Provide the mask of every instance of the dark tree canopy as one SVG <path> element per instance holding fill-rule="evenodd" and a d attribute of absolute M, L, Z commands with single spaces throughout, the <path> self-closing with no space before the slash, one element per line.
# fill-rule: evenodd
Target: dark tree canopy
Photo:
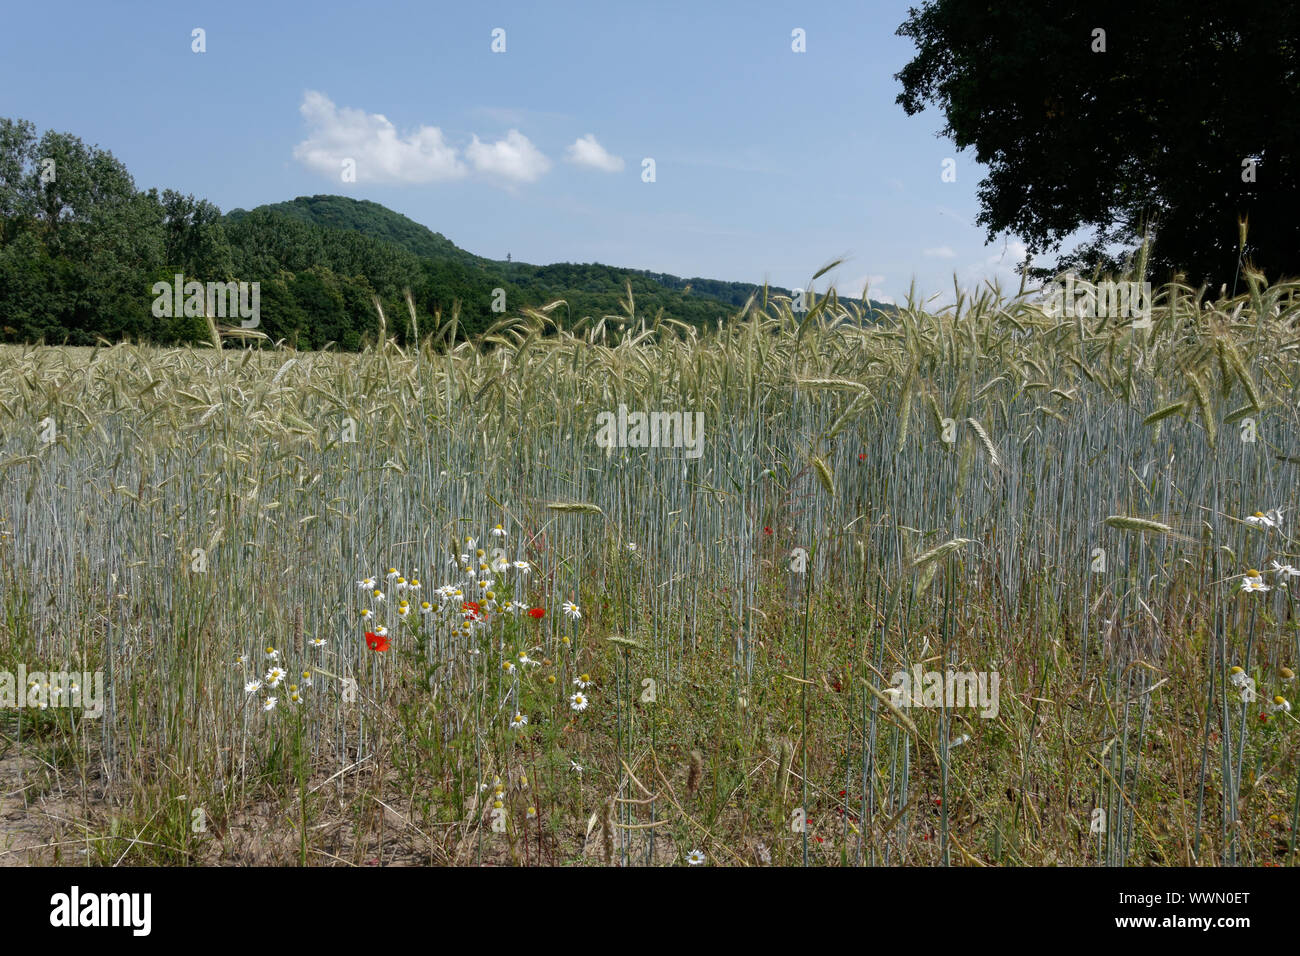
<path fill-rule="evenodd" d="M 1273 280 L 1300 274 L 1300 6 L 1291 2 L 1238 5 L 1217 0 L 1034 0 L 935 0 L 911 11 L 897 33 L 916 42 L 917 55 L 896 76 L 904 88 L 896 101 L 912 116 L 932 103 L 946 114 L 945 136 L 989 168 L 978 193 L 989 239 L 1006 232 L 1021 237 L 1034 255 L 1059 249 L 1064 238 L 1083 228 L 1094 238 L 1057 267 L 1121 269 L 1108 247 L 1139 244 L 1145 233 L 1154 238 L 1149 264 L 1161 279 L 1181 270 L 1191 282 L 1232 283 L 1238 270 L 1240 218 L 1249 221 L 1244 260 Z M 1097 29 L 1104 30 L 1105 52 L 1095 52 Z M 1253 164 L 1253 182 L 1243 180 L 1244 163 Z"/>

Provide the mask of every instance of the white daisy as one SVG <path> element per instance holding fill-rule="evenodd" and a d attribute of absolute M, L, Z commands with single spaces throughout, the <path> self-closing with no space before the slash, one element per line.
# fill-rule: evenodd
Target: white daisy
<path fill-rule="evenodd" d="M 277 666 L 269 668 L 265 676 L 266 684 L 271 688 L 277 688 L 287 675 L 283 669 Z"/>
<path fill-rule="evenodd" d="M 314 647 L 322 647 L 326 646 L 326 639 L 322 638 L 313 638 L 309 640 L 309 644 Z"/>
<path fill-rule="evenodd" d="M 519 570 L 526 573 L 530 571 L 531 569 L 529 562 L 522 560 L 517 560 L 512 563 L 514 567 Z"/>
<path fill-rule="evenodd" d="M 581 613 L 578 605 L 570 601 L 565 601 L 562 606 L 562 609 L 565 615 L 573 619 L 577 619 L 581 617 Z"/>
<path fill-rule="evenodd" d="M 686 858 L 688 864 L 693 866 L 703 864 L 706 860 L 706 856 L 699 850 L 697 849 L 690 852 Z"/>
<path fill-rule="evenodd" d="M 1266 592 L 1272 588 L 1264 584 L 1259 571 L 1254 569 L 1249 569 L 1243 578 L 1242 586 L 1242 590 L 1246 592 Z"/>
<path fill-rule="evenodd" d="M 591 680 L 589 674 L 584 673 L 573 681 L 574 684 L 581 689 L 585 689 L 591 686 L 593 682 Z"/>
<path fill-rule="evenodd" d="M 261 680 L 255 678 L 249 681 L 244 686 L 245 693 L 252 694 L 258 691 L 262 686 Z"/>
<path fill-rule="evenodd" d="M 519 729 L 528 724 L 528 716 L 516 713 L 510 722 L 511 729 Z"/>
<path fill-rule="evenodd" d="M 275 709 L 277 702 L 277 697 L 273 696 L 269 696 L 265 700 L 262 706 L 263 712 L 269 712 Z"/>
<path fill-rule="evenodd" d="M 589 704 L 589 699 L 581 692 L 577 692 L 569 697 L 571 708 L 575 711 L 580 712 L 586 709 Z"/>
<path fill-rule="evenodd" d="M 373 590 L 376 586 L 376 581 L 373 577 L 369 577 L 357 582 L 358 587 L 363 590 Z"/>
<path fill-rule="evenodd" d="M 490 534 L 495 537 L 503 538 L 507 536 L 507 533 L 500 523 L 491 530 Z"/>
<path fill-rule="evenodd" d="M 1271 563 L 1271 571 L 1278 575 L 1284 580 L 1288 578 L 1300 577 L 1300 570 L 1289 564 L 1283 564 L 1274 559 Z"/>
<path fill-rule="evenodd" d="M 1257 527 L 1270 529 L 1279 527 L 1281 522 L 1281 509 L 1273 509 L 1266 513 L 1258 511 L 1244 519 L 1247 523 Z"/>
<path fill-rule="evenodd" d="M 1283 697 L 1279 695 L 1273 698 L 1271 708 L 1275 712 L 1291 712 L 1291 704 Z"/>
<path fill-rule="evenodd" d="M 279 650 L 269 645 L 264 649 L 264 657 L 265 659 L 274 661 L 279 659 Z"/>

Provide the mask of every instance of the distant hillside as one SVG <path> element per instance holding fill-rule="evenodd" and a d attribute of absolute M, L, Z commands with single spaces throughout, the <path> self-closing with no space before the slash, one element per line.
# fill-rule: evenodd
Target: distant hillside
<path fill-rule="evenodd" d="M 752 294 L 763 292 L 759 284 L 693 277 L 687 278 L 647 270 L 623 268 L 595 263 L 542 265 L 487 259 L 463 250 L 441 234 L 377 203 L 335 195 L 316 195 L 258 207 L 252 212 L 289 218 L 327 228 L 348 230 L 401 247 L 417 257 L 463 264 L 483 273 L 500 277 L 501 282 L 538 292 L 544 299 L 567 298 L 559 290 L 588 294 L 604 292 L 622 297 L 625 280 L 646 280 L 673 294 L 668 298 L 676 304 L 686 297 L 740 309 Z M 688 322 L 699 310 L 695 304 L 685 309 L 687 316 L 667 307 L 668 315 Z M 250 214 L 238 208 L 227 214 L 228 221 L 237 222 Z M 791 289 L 769 286 L 769 295 L 791 295 Z M 607 311 L 616 312 L 616 302 Z M 555 290 L 556 294 L 548 295 L 546 290 Z"/>
<path fill-rule="evenodd" d="M 486 261 L 463 250 L 441 235 L 399 213 L 371 201 L 333 195 L 316 195 L 257 207 L 256 211 L 285 216 L 323 227 L 355 231 L 368 236 L 395 244 L 420 257 L 453 259 L 477 263 Z M 225 217 L 235 223 L 249 214 L 244 209 L 233 209 Z"/>
<path fill-rule="evenodd" d="M 211 307 L 217 326 L 232 329 L 253 315 L 234 315 L 210 287 L 206 296 L 185 291 L 183 308 L 173 308 L 182 293 L 169 291 L 178 273 L 190 284 L 242 283 L 241 309 L 252 309 L 251 289 L 258 291 L 255 335 L 302 349 L 357 349 L 377 339 L 382 308 L 387 334 L 406 345 L 437 327 L 461 340 L 478 336 L 506 317 L 562 299 L 552 317 L 566 326 L 625 314 L 629 286 L 638 318 L 666 317 L 696 327 L 733 315 L 760 287 L 753 283 L 689 278 L 595 263 L 534 264 L 487 259 L 457 247 L 450 239 L 377 203 L 328 194 L 222 214 L 210 201 L 171 190 L 138 190 L 128 170 L 116 157 L 69 134 L 48 131 L 39 137 L 33 123 L 0 117 L 0 341 L 79 345 L 130 340 L 160 344 L 212 341 L 212 327 L 205 313 Z M 60 156 L 58 178 L 46 180 L 42 157 Z M 407 303 L 408 290 L 418 318 L 413 323 Z"/>

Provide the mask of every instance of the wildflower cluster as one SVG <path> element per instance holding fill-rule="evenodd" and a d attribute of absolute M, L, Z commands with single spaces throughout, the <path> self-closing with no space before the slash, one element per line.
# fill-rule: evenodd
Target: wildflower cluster
<path fill-rule="evenodd" d="M 272 642 L 266 642 L 260 650 L 261 666 L 253 664 L 258 655 L 240 654 L 232 664 L 241 670 L 244 678 L 243 689 L 248 702 L 257 701 L 262 711 L 268 713 L 275 711 L 282 700 L 294 706 L 303 703 L 305 690 L 312 686 L 312 668 L 307 665 L 291 667 L 285 659 L 285 653 Z M 322 638 L 313 638 L 307 642 L 309 646 L 319 649 L 324 648 L 326 641 Z"/>
<path fill-rule="evenodd" d="M 1274 586 L 1285 588 L 1289 580 L 1300 576 L 1300 570 L 1288 563 L 1283 563 L 1273 559 L 1268 570 L 1273 577 L 1274 585 L 1266 584 L 1263 575 L 1260 570 L 1253 568 L 1247 570 L 1242 577 L 1241 591 L 1248 593 L 1262 593 L 1270 591 Z M 1266 531 L 1280 530 L 1282 526 L 1282 509 L 1272 509 L 1266 513 L 1258 511 L 1244 519 L 1245 523 L 1253 527 Z"/>
<path fill-rule="evenodd" d="M 444 583 L 426 593 L 416 570 L 409 579 L 395 567 L 389 567 L 381 579 L 369 576 L 355 581 L 361 596 L 359 612 L 368 649 L 380 653 L 388 651 L 403 628 L 419 636 L 445 635 L 458 652 L 471 657 L 493 650 L 504 653 L 499 670 L 511 680 L 507 721 L 512 731 L 527 728 L 530 717 L 519 708 L 518 680 L 532 669 L 551 665 L 550 660 L 538 658 L 543 646 L 530 638 L 536 633 L 524 629 L 524 617 L 540 622 L 547 610 L 524 600 L 532 564 L 521 556 L 509 559 L 504 546 L 509 534 L 500 523 L 488 532 L 491 554 L 473 536 L 467 536 L 459 548 L 445 560 L 449 571 Z M 573 711 L 585 710 L 590 701 L 583 691 L 591 684 L 586 674 L 577 692 L 568 698 Z M 582 616 L 578 604 L 567 600 L 561 609 L 567 618 L 576 621 Z M 548 675 L 546 683 L 555 684 L 555 675 Z M 561 643 L 571 647 L 571 640 L 566 635 Z"/>

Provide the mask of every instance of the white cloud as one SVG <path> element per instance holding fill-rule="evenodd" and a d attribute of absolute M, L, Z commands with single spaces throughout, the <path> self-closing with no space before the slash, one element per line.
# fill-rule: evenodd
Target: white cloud
<path fill-rule="evenodd" d="M 515 129 L 511 129 L 504 139 L 491 144 L 483 143 L 476 134 L 465 152 L 466 157 L 476 170 L 515 182 L 534 182 L 550 168 L 551 162 L 529 140 Z"/>
<path fill-rule="evenodd" d="M 359 109 L 336 106 L 325 94 L 308 90 L 299 109 L 308 127 L 308 138 L 295 145 L 293 156 L 313 171 L 332 178 L 340 177 L 345 159 L 355 160 L 357 182 L 412 184 L 460 178 L 466 174 L 466 169 L 457 156 L 455 148 L 446 143 L 440 128 L 422 125 L 405 137 L 399 135 L 394 125 L 382 114 L 369 114 Z"/>
<path fill-rule="evenodd" d="M 865 285 L 869 287 L 869 296 L 880 301 L 883 297 L 875 291 L 884 281 L 886 276 L 873 274 L 833 280 L 832 284 L 841 297 L 857 298 L 861 296 Z"/>
<path fill-rule="evenodd" d="M 961 274 L 964 290 L 974 291 L 983 287 L 986 281 L 999 283 L 1004 292 L 1015 295 L 1021 280 L 1019 271 L 1027 251 L 1025 244 L 1017 240 L 1007 240 L 997 252 L 986 257 L 981 261 L 970 264 Z"/>
<path fill-rule="evenodd" d="M 948 259 L 955 258 L 956 253 L 950 246 L 944 245 L 943 246 L 935 247 L 924 250 L 923 255 L 927 257 L 931 257 Z"/>
<path fill-rule="evenodd" d="M 618 172 L 624 169 L 624 160 L 609 153 L 596 139 L 594 135 L 589 133 L 577 140 L 567 148 L 566 154 L 568 161 L 578 165 L 585 166 L 606 172 Z"/>

